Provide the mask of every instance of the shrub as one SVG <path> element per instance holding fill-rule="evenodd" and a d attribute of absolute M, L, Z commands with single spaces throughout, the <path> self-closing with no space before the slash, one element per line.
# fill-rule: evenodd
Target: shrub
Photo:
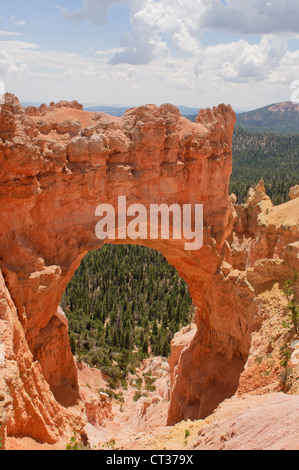
<path fill-rule="evenodd" d="M 142 395 L 141 391 L 137 391 L 134 396 L 133 398 L 134 402 L 136 402 L 140 399 Z"/>
<path fill-rule="evenodd" d="M 288 301 L 288 308 L 290 312 L 289 316 L 295 330 L 295 333 L 298 334 L 299 328 L 299 307 L 297 295 L 298 285 L 298 274 L 296 271 L 295 273 L 292 280 L 288 280 L 284 285 L 284 289 L 283 291 Z"/>

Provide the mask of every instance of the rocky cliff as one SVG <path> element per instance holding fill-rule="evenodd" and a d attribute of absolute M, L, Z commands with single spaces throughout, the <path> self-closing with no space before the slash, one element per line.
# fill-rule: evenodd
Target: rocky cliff
<path fill-rule="evenodd" d="M 239 373 L 232 374 L 232 368 L 227 369 L 227 362 L 222 360 L 224 355 L 208 353 L 209 368 L 217 382 L 225 384 L 224 376 L 228 377 L 227 396 L 239 393 L 257 392 L 264 388 L 264 392 L 280 390 L 279 376 L 281 371 L 279 351 L 283 344 L 297 338 L 292 329 L 292 334 L 282 326 L 288 318 L 286 297 L 281 293 L 285 282 L 293 277 L 294 273 L 299 271 L 299 198 L 292 197 L 290 201 L 280 206 L 273 206 L 261 180 L 256 188 L 250 190 L 246 204 L 235 207 L 237 216 L 232 231 L 225 244 L 225 253 L 219 269 L 219 277 L 215 287 L 217 294 L 214 300 L 214 309 L 219 312 L 219 306 L 227 312 L 227 316 L 208 316 L 218 322 L 217 341 L 234 361 Z M 168 418 L 168 424 L 174 424 L 179 420 L 204 418 L 214 410 L 202 413 L 199 406 L 200 401 L 204 399 L 209 389 L 208 383 L 205 384 L 206 374 L 202 377 L 202 371 L 196 369 L 207 343 L 207 337 L 211 332 L 207 331 L 205 318 L 198 309 L 197 314 L 197 331 L 192 341 L 185 343 L 176 366 Z M 298 365 L 294 363 L 294 387 L 297 391 L 299 372 Z M 245 363 L 237 362 L 234 351 L 244 352 Z M 213 405 L 223 400 L 215 396 L 207 399 Z M 229 319 L 232 335 L 224 333 L 227 325 L 224 323 Z M 237 316 L 231 316 L 236 309 L 232 302 L 240 302 Z M 235 325 L 231 318 L 238 318 L 239 324 Z M 295 192 L 293 188 L 290 193 L 290 198 Z M 233 384 L 237 387 L 232 394 Z M 219 370 L 221 378 L 217 376 Z M 176 340 L 173 344 L 175 350 Z M 261 363 L 257 363 L 258 357 Z"/>
<path fill-rule="evenodd" d="M 168 418 L 169 424 L 188 418 L 196 419 L 208 416 L 222 401 L 235 393 L 250 352 L 252 333 L 261 327 L 258 296 L 263 290 L 288 277 L 298 265 L 298 218 L 285 220 L 282 209 L 272 207 L 261 187 L 253 190 L 246 205 L 235 209 L 228 192 L 232 163 L 231 147 L 235 116 L 231 108 L 223 105 L 200 112 L 194 124 L 181 116 L 177 108 L 168 104 L 158 107 L 149 105 L 127 111 L 123 117 L 118 118 L 99 113 L 84 112 L 77 102 L 63 102 L 24 109 L 15 96 L 7 94 L 0 115 L 0 228 L 0 339 L 3 353 L 0 368 L 1 395 L 0 404 L 0 434 L 4 444 L 6 436 L 28 436 L 40 442 L 52 443 L 71 430 L 81 431 L 87 421 L 86 408 L 80 395 L 77 371 L 69 346 L 65 316 L 58 308 L 65 288 L 86 253 L 103 245 L 95 236 L 96 221 L 95 210 L 98 204 L 108 203 L 116 207 L 118 196 L 127 196 L 128 205 L 138 202 L 148 208 L 150 204 L 204 204 L 204 244 L 201 250 L 194 252 L 184 251 L 185 240 L 141 240 L 134 241 L 160 251 L 186 281 L 197 309 L 197 331 L 189 347 L 183 350 L 175 375 Z M 298 198 L 290 201 L 292 214 L 298 214 Z M 127 238 L 114 243 L 134 243 Z"/>

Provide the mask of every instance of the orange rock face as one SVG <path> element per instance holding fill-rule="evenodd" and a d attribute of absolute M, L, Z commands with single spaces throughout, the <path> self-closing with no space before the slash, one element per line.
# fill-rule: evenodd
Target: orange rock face
<path fill-rule="evenodd" d="M 170 372 L 171 388 L 173 388 L 174 381 L 176 377 L 176 368 L 180 361 L 181 354 L 183 350 L 189 347 L 196 333 L 197 328 L 195 324 L 192 324 L 182 329 L 177 333 L 175 334 L 174 338 L 171 343 L 171 354 L 168 361 L 170 368 Z"/>
<path fill-rule="evenodd" d="M 215 421 L 200 431 L 198 440 L 192 445 L 193 449 L 202 450 L 291 450 L 297 450 L 299 445 L 299 435 L 296 424 L 299 418 L 299 397 L 287 395 L 282 393 L 278 393 L 265 396 L 246 396 L 241 399 L 233 399 L 222 404 L 216 412 L 214 416 Z"/>
<path fill-rule="evenodd" d="M 172 393 L 169 414 L 169 424 L 187 418 L 195 419 L 207 416 L 220 402 L 234 394 L 249 354 L 251 333 L 258 326 L 256 292 L 238 265 L 238 252 L 231 244 L 234 236 L 237 247 L 242 237 L 248 235 L 248 227 L 241 223 L 228 192 L 232 163 L 231 147 L 235 116 L 231 108 L 223 105 L 200 112 L 194 124 L 183 118 L 176 107 L 167 104 L 160 107 L 149 105 L 127 111 L 123 117 L 118 118 L 99 113 L 84 112 L 80 104 L 63 102 L 24 109 L 13 95 L 7 94 L 0 115 L 0 208 L 0 267 L 1 273 L 0 338 L 5 350 L 5 365 L 0 365 L 0 376 L 3 398 L 0 402 L 0 436 L 27 436 L 43 442 L 54 442 L 69 429 L 82 429 L 86 420 L 86 413 L 80 397 L 76 369 L 69 345 L 65 318 L 58 308 L 64 290 L 86 253 L 102 246 L 104 242 L 97 239 L 95 229 L 98 219 L 95 215 L 97 205 L 107 203 L 117 207 L 118 196 L 126 196 L 128 205 L 137 203 L 149 208 L 149 204 L 204 204 L 204 244 L 200 251 L 189 252 L 184 249 L 185 240 L 117 240 L 113 243 L 138 243 L 160 251 L 186 281 L 197 309 L 197 331 L 189 347 L 182 352 Z M 284 244 L 297 241 L 297 232 L 288 238 L 278 222 L 274 229 L 280 234 L 279 245 L 261 230 L 261 236 L 277 256 L 282 256 Z M 262 208 L 251 210 L 253 223 L 258 224 L 255 213 L 264 213 Z M 259 258 L 256 247 L 250 257 L 252 263 Z M 91 415 L 97 413 L 92 405 Z"/>

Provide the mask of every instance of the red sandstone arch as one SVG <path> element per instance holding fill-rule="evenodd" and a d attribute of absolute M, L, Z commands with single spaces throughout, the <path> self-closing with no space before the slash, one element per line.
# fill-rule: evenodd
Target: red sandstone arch
<path fill-rule="evenodd" d="M 8 415 L 3 412 L 2 424 L 10 435 L 26 435 L 52 443 L 67 423 L 79 425 L 80 417 L 74 417 L 66 406 L 58 403 L 61 389 L 67 387 L 76 394 L 77 380 L 76 371 L 66 338 L 66 328 L 63 318 L 56 313 L 65 288 L 86 253 L 100 247 L 102 243 L 95 236 L 95 209 L 99 203 L 109 203 L 116 207 L 118 195 L 126 195 L 129 203 L 140 203 L 146 206 L 157 203 L 204 204 L 204 247 L 198 252 L 184 251 L 184 241 L 143 241 L 142 244 L 160 251 L 186 281 L 195 304 L 198 308 L 198 331 L 190 347 L 183 355 L 179 372 L 180 379 L 173 388 L 169 416 L 169 425 L 186 418 L 204 418 L 224 399 L 234 394 L 249 351 L 254 292 L 239 280 L 237 290 L 234 280 L 225 279 L 220 268 L 227 249 L 226 240 L 232 229 L 234 214 L 228 191 L 232 164 L 231 146 L 235 115 L 231 108 L 223 105 L 200 112 L 194 124 L 183 118 L 175 107 L 167 104 L 160 107 L 149 105 L 127 111 L 121 119 L 100 113 L 86 113 L 77 102 L 23 109 L 14 95 L 7 95 L 0 116 L 0 208 L 0 260 L 2 291 L 0 317 L 7 352 L 7 368 L 12 374 L 2 374 L 3 386 L 12 402 L 7 405 Z M 21 406 L 26 407 L 26 413 L 20 414 Z M 130 239 L 120 243 L 133 243 Z"/>

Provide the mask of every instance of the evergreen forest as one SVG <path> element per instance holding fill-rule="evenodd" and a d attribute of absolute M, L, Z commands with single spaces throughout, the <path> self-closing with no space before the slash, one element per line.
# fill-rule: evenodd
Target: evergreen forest
<path fill-rule="evenodd" d="M 268 133 L 251 133 L 237 126 L 234 131 L 233 142 L 233 170 L 230 183 L 230 192 L 236 194 L 239 203 L 245 203 L 250 186 L 254 188 L 263 176 L 267 193 L 275 206 L 289 200 L 288 194 L 291 187 L 299 183 L 299 135 L 284 136 Z"/>
<path fill-rule="evenodd" d="M 102 248 L 89 253 L 84 259 L 69 284 L 62 299 L 61 305 L 67 316 L 69 323 L 70 341 L 73 354 L 91 366 L 100 368 L 102 372 L 109 376 L 111 385 L 116 386 L 124 381 L 128 373 L 134 373 L 142 360 L 150 355 L 168 357 L 170 353 L 170 343 L 175 333 L 192 321 L 194 314 L 194 309 L 187 285 L 179 276 L 176 270 L 169 264 L 161 253 L 141 246 L 121 245 L 122 246 L 106 245 Z"/>

